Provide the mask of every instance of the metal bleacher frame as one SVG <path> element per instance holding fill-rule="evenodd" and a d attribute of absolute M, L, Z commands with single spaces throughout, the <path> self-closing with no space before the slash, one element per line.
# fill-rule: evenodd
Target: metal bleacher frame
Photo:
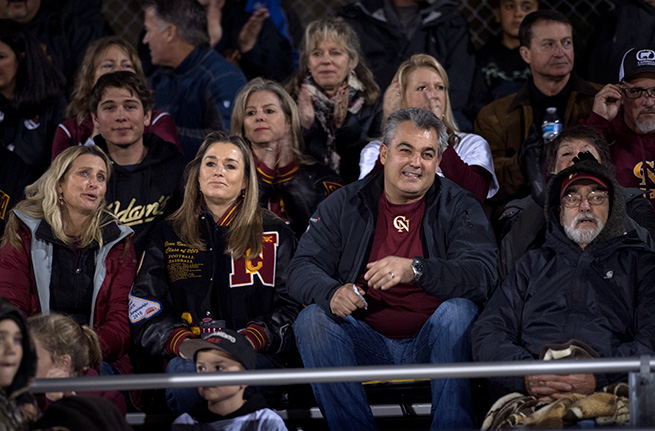
<path fill-rule="evenodd" d="M 308 369 L 283 369 L 220 373 L 184 374 L 150 374 L 70 378 L 36 379 L 29 390 L 34 393 L 65 391 L 140 390 L 174 387 L 178 388 L 219 385 L 287 385 L 349 381 L 361 382 L 374 381 L 388 381 L 408 379 L 419 380 L 446 378 L 476 378 L 546 374 L 613 373 L 629 373 L 631 428 L 655 428 L 655 357 L 643 356 L 639 358 L 607 358 L 582 360 L 502 362 L 488 363 L 427 364 Z M 372 406 L 376 417 L 412 414 L 429 415 L 431 405 L 422 403 L 409 406 Z M 320 418 L 320 412 L 316 408 L 303 412 L 308 418 Z M 134 424 L 143 418 L 142 413 L 127 418 Z M 283 418 L 288 418 L 291 412 L 279 411 Z"/>

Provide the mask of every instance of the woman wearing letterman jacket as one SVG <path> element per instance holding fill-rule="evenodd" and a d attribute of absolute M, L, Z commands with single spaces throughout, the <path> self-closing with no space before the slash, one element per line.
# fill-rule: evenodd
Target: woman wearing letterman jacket
<path fill-rule="evenodd" d="M 296 247 L 295 235 L 282 220 L 258 206 L 257 176 L 251 152 L 243 138 L 212 131 L 205 139 L 196 156 L 187 167 L 184 200 L 180 209 L 155 228 L 130 295 L 130 316 L 135 344 L 152 356 L 173 358 L 166 367 L 166 372 L 196 372 L 192 359 L 180 357 L 180 347 L 187 339 L 198 338 L 201 333 L 221 328 L 234 329 L 245 335 L 257 352 L 257 368 L 284 367 L 287 353 L 295 351 L 292 326 L 300 306 L 287 295 L 286 270 Z M 195 388 L 167 390 L 168 405 L 176 413 L 185 412 L 201 399 Z"/>

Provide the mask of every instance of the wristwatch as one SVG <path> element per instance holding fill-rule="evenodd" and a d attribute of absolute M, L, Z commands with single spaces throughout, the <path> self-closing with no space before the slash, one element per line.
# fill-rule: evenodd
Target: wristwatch
<path fill-rule="evenodd" d="M 412 281 L 417 283 L 422 276 L 424 271 L 424 264 L 423 259 L 419 257 L 415 257 L 412 262 L 411 265 L 412 270 L 414 274 Z"/>

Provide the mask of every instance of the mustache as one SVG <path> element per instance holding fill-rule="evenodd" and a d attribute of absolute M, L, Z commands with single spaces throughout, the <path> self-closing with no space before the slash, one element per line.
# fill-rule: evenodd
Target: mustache
<path fill-rule="evenodd" d="M 585 220 L 589 220 L 594 221 L 597 225 L 601 225 L 602 223 L 601 219 L 597 216 L 593 214 L 589 213 L 585 213 L 587 214 L 579 214 L 574 217 L 571 223 L 572 227 L 576 226 L 579 222 Z"/>

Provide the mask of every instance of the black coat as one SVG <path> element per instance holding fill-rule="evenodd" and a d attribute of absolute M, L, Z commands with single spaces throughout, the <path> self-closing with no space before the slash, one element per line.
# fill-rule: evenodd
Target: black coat
<path fill-rule="evenodd" d="M 338 190 L 321 203 L 312 217 L 307 231 L 302 237 L 289 269 L 289 293 L 304 304 L 316 303 L 329 312 L 329 303 L 334 292 L 344 284 L 354 283 L 364 270 L 371 252 L 377 218 L 378 201 L 383 191 L 384 174 L 378 174 Z M 460 297 L 479 303 L 485 301 L 496 280 L 496 244 L 487 219 L 480 205 L 472 195 L 449 180 L 436 177 L 434 183 L 426 194 L 425 211 L 422 234 L 424 267 L 424 272 L 417 284 L 429 293 L 444 300 Z"/>
<path fill-rule="evenodd" d="M 589 162 L 582 162 L 560 172 L 550 182 L 546 210 L 549 217 L 545 244 L 540 248 L 529 252 L 519 260 L 499 289 L 495 292 L 473 328 L 473 356 L 476 361 L 513 361 L 538 359 L 543 346 L 547 344 L 562 344 L 574 338 L 589 345 L 602 357 L 627 357 L 655 354 L 655 254 L 632 232 L 623 235 L 623 220 L 625 216 L 625 204 L 617 182 L 603 174 L 610 187 L 611 204 L 609 216 L 604 228 L 594 240 L 583 249 L 567 237 L 559 222 L 559 194 L 563 177 L 589 167 Z M 496 396 L 525 391 L 524 377 L 491 378 L 491 391 Z M 596 374 L 597 388 L 625 379 L 625 375 Z"/>
<path fill-rule="evenodd" d="M 287 268 L 296 246 L 296 239 L 293 233 L 279 218 L 267 212 L 264 216 L 264 242 L 261 260 L 247 262 L 243 259 L 234 259 L 225 252 L 228 226 L 219 226 L 203 213 L 198 218 L 201 238 L 206 243 L 206 250 L 198 250 L 182 242 L 169 221 L 162 222 L 154 230 L 141 267 L 133 286 L 130 297 L 130 310 L 134 342 L 147 353 L 154 356 L 165 356 L 165 346 L 174 330 L 183 326 L 190 332 L 204 318 L 225 321 L 227 328 L 237 330 L 244 328 L 251 322 L 264 327 L 269 343 L 263 352 L 273 354 L 294 347 L 292 326 L 300 306 L 287 295 Z M 146 303 L 155 308 L 149 311 L 147 306 L 143 307 L 144 313 L 138 313 L 135 308 Z M 251 272 L 246 271 L 249 263 L 258 270 Z M 182 320 L 187 312 L 190 324 Z"/>

